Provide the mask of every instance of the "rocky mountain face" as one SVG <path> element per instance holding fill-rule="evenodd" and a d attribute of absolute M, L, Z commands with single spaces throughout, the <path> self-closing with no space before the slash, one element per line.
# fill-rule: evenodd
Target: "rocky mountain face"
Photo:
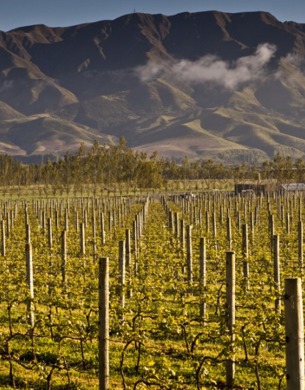
<path fill-rule="evenodd" d="M 160 156 L 180 158 L 187 156 L 192 159 L 208 158 L 231 163 L 243 161 L 262 161 L 278 152 L 298 158 L 305 156 L 305 25 L 292 22 L 281 23 L 269 13 L 259 12 L 230 14 L 213 11 L 198 13 L 184 13 L 172 16 L 133 13 L 111 21 L 103 21 L 64 28 L 52 28 L 42 25 L 23 27 L 7 32 L 0 32 L 0 153 L 7 153 L 26 161 L 40 160 L 46 155 L 55 157 L 78 148 L 81 143 L 90 146 L 95 139 L 101 144 L 116 143 L 121 136 L 125 137 L 129 146 L 148 153 L 157 151 Z"/>

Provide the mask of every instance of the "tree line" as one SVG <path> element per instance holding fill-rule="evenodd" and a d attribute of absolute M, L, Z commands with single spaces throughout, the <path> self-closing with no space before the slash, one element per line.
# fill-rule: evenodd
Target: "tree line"
<path fill-rule="evenodd" d="M 49 160 L 38 163 L 24 164 L 7 154 L 0 155 L 0 186 L 23 186 L 34 185 L 55 186 L 65 188 L 84 186 L 90 184 L 107 187 L 113 184 L 122 184 L 136 188 L 159 188 L 164 186 L 168 180 L 199 180 L 218 179 L 253 180 L 276 179 L 281 182 L 288 181 L 303 182 L 305 172 L 305 160 L 301 158 L 294 160 L 289 156 L 283 156 L 278 153 L 273 158 L 258 165 L 243 163 L 232 166 L 208 159 L 204 159 L 192 161 L 186 157 L 181 160 L 159 157 L 156 151 L 151 155 L 128 148 L 123 138 L 118 145 L 100 145 L 96 141 L 89 150 L 82 144 L 76 153 L 66 152 L 64 156 L 56 161 Z"/>

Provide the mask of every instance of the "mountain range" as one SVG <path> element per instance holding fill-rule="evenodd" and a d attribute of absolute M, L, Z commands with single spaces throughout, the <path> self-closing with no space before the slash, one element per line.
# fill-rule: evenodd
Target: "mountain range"
<path fill-rule="evenodd" d="M 277 152 L 297 158 L 305 157 L 305 24 L 279 21 L 267 12 L 226 13 L 210 11 L 195 13 L 183 13 L 172 16 L 135 13 L 118 18 L 68 27 L 53 28 L 43 25 L 22 27 L 6 32 L 0 32 L 0 153 L 6 153 L 26 162 L 58 157 L 69 151 L 74 152 L 82 144 L 88 147 L 96 140 L 101 144 L 115 144 L 124 136 L 129 147 L 150 154 L 157 150 L 159 156 L 180 159 L 186 156 L 191 159 L 212 159 L 230 163 L 263 161 L 274 156 Z"/>

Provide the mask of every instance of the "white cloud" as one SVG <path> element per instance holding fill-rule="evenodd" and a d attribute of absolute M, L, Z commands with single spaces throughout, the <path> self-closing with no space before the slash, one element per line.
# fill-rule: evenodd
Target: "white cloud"
<path fill-rule="evenodd" d="M 157 78 L 162 74 L 165 69 L 164 65 L 151 61 L 149 61 L 146 65 L 137 67 L 136 72 L 142 82 L 147 82 Z"/>
<path fill-rule="evenodd" d="M 276 50 L 276 46 L 266 43 L 258 46 L 256 52 L 252 55 L 241 57 L 236 61 L 231 63 L 220 58 L 214 55 L 207 55 L 195 61 L 183 60 L 175 63 L 171 68 L 174 74 L 179 80 L 183 80 L 191 84 L 215 83 L 229 89 L 236 89 L 239 85 L 260 79 L 264 76 L 266 66 L 272 58 Z M 165 69 L 164 65 L 153 62 L 149 62 L 148 64 L 137 69 L 138 75 L 143 82 L 149 81 L 161 76 Z"/>
<path fill-rule="evenodd" d="M 284 69 L 280 66 L 276 73 L 275 72 L 274 78 L 282 81 L 287 80 L 298 82 L 296 83 L 302 83 L 301 79 L 303 79 L 299 71 L 304 65 L 304 59 L 299 55 L 295 53 L 290 53 L 283 57 L 281 59 L 280 65 L 284 65 Z M 286 66 L 287 65 L 291 66 L 295 68 L 295 72 L 288 72 L 284 70 Z"/>

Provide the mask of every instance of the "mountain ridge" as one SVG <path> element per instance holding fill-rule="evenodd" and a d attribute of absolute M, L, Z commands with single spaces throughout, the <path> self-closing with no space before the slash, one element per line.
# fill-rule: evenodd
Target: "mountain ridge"
<path fill-rule="evenodd" d="M 75 149 L 82 143 L 89 147 L 94 141 L 116 143 L 124 135 L 128 146 L 149 153 L 156 151 L 162 156 L 170 158 L 211 158 L 224 162 L 259 161 L 273 157 L 274 153 L 290 154 L 297 158 L 305 157 L 305 24 L 279 21 L 268 12 L 223 13 L 218 10 L 194 13 L 186 12 L 171 16 L 136 13 L 122 16 L 112 21 L 107 20 L 66 27 L 51 27 L 43 25 L 26 26 L 0 33 L 0 154 L 11 150 L 13 155 L 25 160 L 40 160 L 45 155 L 58 156 Z"/>

